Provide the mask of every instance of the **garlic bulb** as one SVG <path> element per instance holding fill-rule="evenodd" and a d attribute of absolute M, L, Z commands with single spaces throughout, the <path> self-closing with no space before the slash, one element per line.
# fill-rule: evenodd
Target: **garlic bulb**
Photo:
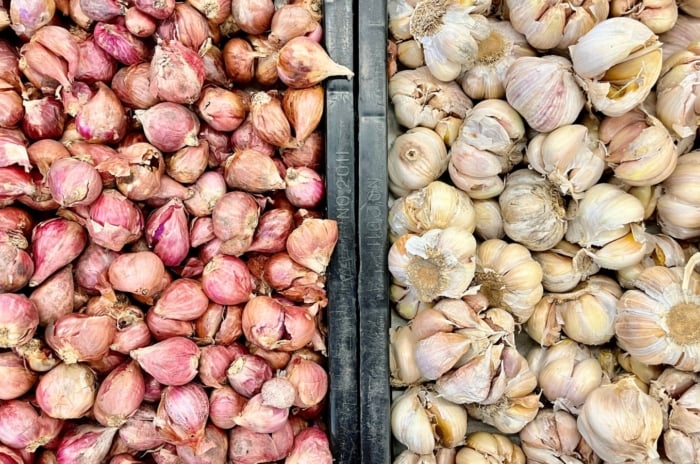
<path fill-rule="evenodd" d="M 430 129 L 422 127 L 416 127 L 398 136 L 394 141 L 388 153 L 388 165 L 389 187 L 392 193 L 398 196 L 405 196 L 411 191 L 425 187 L 431 182 L 437 179 L 445 172 L 449 160 L 446 147 L 440 136 Z"/>
<path fill-rule="evenodd" d="M 650 364 L 670 364 L 681 370 L 700 371 L 700 337 L 697 329 L 700 325 L 700 295 L 697 291 L 698 275 L 694 273 L 694 267 L 700 258 L 697 253 L 688 262 L 684 268 L 669 268 L 658 266 L 647 268 L 640 274 L 635 282 L 636 289 L 625 291 L 618 303 L 618 314 L 615 326 L 615 332 L 619 346 L 641 361 Z"/>
<path fill-rule="evenodd" d="M 663 425 L 663 411 L 655 400 L 637 387 L 633 379 L 626 377 L 612 384 L 604 385 L 590 393 L 577 420 L 578 429 L 582 436 L 600 458 L 612 464 L 621 464 L 627 462 L 655 462 L 659 457 L 656 447 Z"/>
<path fill-rule="evenodd" d="M 529 351 L 527 358 L 529 366 L 538 378 L 538 383 L 544 395 L 553 405 L 556 410 L 563 409 L 576 415 L 589 393 L 602 384 L 604 375 L 598 360 L 592 356 L 588 348 L 577 343 L 570 339 L 564 339 L 549 347 L 536 347 Z"/>
<path fill-rule="evenodd" d="M 587 250 L 582 249 L 577 245 L 565 241 L 561 241 L 551 249 L 546 251 L 533 253 L 533 257 L 540 265 L 542 269 L 542 283 L 544 290 L 551 292 L 566 292 L 571 290 L 577 286 L 581 281 L 598 272 L 599 267 L 591 258 Z"/>
<path fill-rule="evenodd" d="M 681 10 L 687 14 L 700 19 L 700 1 L 696 0 L 681 0 L 678 2 Z"/>
<path fill-rule="evenodd" d="M 422 387 L 411 387 L 393 401 L 391 412 L 391 426 L 394 437 L 411 451 L 418 454 L 431 454 L 436 445 L 451 448 L 461 445 L 466 437 L 467 427 L 467 414 L 464 408 L 439 397 L 434 393 Z"/>
<path fill-rule="evenodd" d="M 677 161 L 678 155 L 674 141 L 671 135 L 661 122 L 653 116 L 646 114 L 641 109 L 635 109 L 617 117 L 607 117 L 600 124 L 600 140 L 607 146 L 607 155 L 606 160 L 613 168 L 616 177 L 631 186 L 650 186 L 662 182 L 674 171 Z"/>
<path fill-rule="evenodd" d="M 449 175 L 454 184 L 474 199 L 487 199 L 500 194 L 504 186 L 499 174 L 507 173 L 522 160 L 522 151 L 524 147 L 525 128 L 522 119 L 512 107 L 502 100 L 491 99 L 480 102 L 468 113 L 460 129 L 459 135 L 450 148 Z"/>
<path fill-rule="evenodd" d="M 537 380 L 528 366 L 527 360 L 514 348 L 500 344 L 487 346 L 483 353 L 473 358 L 465 364 L 439 378 L 435 383 L 435 390 L 440 396 L 457 404 L 468 404 L 493 405 L 505 398 L 520 398 L 529 394 L 536 388 Z"/>
<path fill-rule="evenodd" d="M 509 174 L 506 187 L 498 199 L 503 219 L 504 231 L 509 238 L 522 244 L 532 251 L 542 251 L 552 248 L 564 237 L 567 227 L 566 215 L 564 201 L 562 197 L 550 182 L 530 170 L 522 169 Z"/>
<path fill-rule="evenodd" d="M 450 227 L 443 229 L 432 229 L 421 235 L 407 234 L 398 239 L 390 248 L 388 256 L 388 268 L 396 283 L 405 286 L 412 286 L 416 291 L 421 301 L 431 302 L 441 297 L 459 298 L 466 294 L 475 272 L 474 256 L 476 249 L 476 242 L 472 233 L 460 228 Z"/>
<path fill-rule="evenodd" d="M 422 310 L 433 306 L 432 302 L 425 302 L 421 301 L 418 294 L 414 288 L 410 286 L 404 286 L 392 283 L 389 290 L 389 298 L 393 305 L 394 309 L 399 315 L 405 319 L 413 319 L 417 313 Z"/>
<path fill-rule="evenodd" d="M 670 30 L 675 24 L 678 17 L 678 8 L 675 0 L 611 0 L 610 11 L 610 17 L 626 16 L 639 21 L 651 29 L 654 33 L 659 34 Z"/>
<path fill-rule="evenodd" d="M 585 192 L 580 203 L 570 202 L 568 213 L 570 219 L 566 233 L 566 240 L 584 247 L 597 246 L 603 246 L 629 233 L 631 229 L 629 225 L 643 220 L 644 208 L 637 198 L 625 192 L 618 187 L 607 183 L 601 183 L 595 185 Z"/>
<path fill-rule="evenodd" d="M 415 69 L 424 66 L 425 62 L 422 48 L 419 42 L 412 39 L 403 41 L 397 44 L 397 57 L 399 62 L 404 66 L 410 69 Z"/>
<path fill-rule="evenodd" d="M 524 56 L 535 56 L 535 51 L 529 46 L 525 37 L 514 29 L 510 22 L 489 19 L 490 31 L 489 36 L 478 42 L 478 48 L 474 65 L 461 74 L 459 78 L 462 88 L 467 95 L 474 99 L 499 99 L 505 97 L 505 89 L 503 83 L 507 69 L 515 59 Z"/>
<path fill-rule="evenodd" d="M 441 120 L 452 114 L 463 120 L 467 112 L 472 107 L 472 103 L 456 82 L 443 82 L 435 78 L 427 67 L 419 67 L 418 69 L 402 70 L 393 75 L 389 81 L 388 92 L 393 105 L 394 113 L 399 124 L 410 129 L 419 126 L 434 129 Z"/>
<path fill-rule="evenodd" d="M 530 140 L 527 149 L 527 159 L 531 167 L 544 176 L 564 194 L 576 197 L 599 181 L 606 166 L 604 148 L 600 140 L 590 134 L 586 126 L 578 124 L 561 126 L 548 134 L 538 134 Z"/>
<path fill-rule="evenodd" d="M 389 330 L 390 346 L 389 355 L 391 379 L 392 386 L 399 387 L 415 384 L 421 380 L 421 374 L 416 363 L 415 356 L 415 348 L 418 341 L 409 325 L 403 325 Z"/>
<path fill-rule="evenodd" d="M 581 436 L 577 429 L 576 418 L 567 412 L 562 410 L 542 409 L 537 415 L 533 421 L 528 424 L 521 430 L 519 435 L 523 451 L 529 464 L 548 464 L 552 463 L 573 464 L 598 464 L 600 460 Z"/>
<path fill-rule="evenodd" d="M 396 39 L 414 39 L 422 45 L 425 62 L 433 76 L 443 81 L 450 81 L 457 78 L 463 66 L 472 66 L 478 49 L 478 41 L 483 40 L 490 34 L 488 20 L 479 13 L 487 13 L 491 5 L 489 0 L 462 1 L 458 0 L 423 0 L 419 1 L 399 0 L 392 0 L 388 3 L 389 23 L 390 30 Z"/>
<path fill-rule="evenodd" d="M 524 34 L 529 42 L 534 48 L 546 50 L 556 48 L 563 49 L 574 43 L 597 23 L 607 18 L 609 11 L 608 0 L 592 0 L 588 1 L 576 0 L 555 0 L 541 3 L 532 1 L 506 0 L 505 2 L 509 11 L 509 17 L 515 29 Z"/>
<path fill-rule="evenodd" d="M 566 58 L 553 55 L 548 55 L 540 57 L 522 57 L 515 60 L 507 70 L 504 83 L 506 99 L 520 114 L 534 130 L 541 132 L 549 132 L 561 126 L 574 123 L 582 109 L 585 102 L 584 93 L 575 80 L 572 68 L 572 63 Z"/>
<path fill-rule="evenodd" d="M 503 228 L 503 220 L 498 202 L 493 199 L 487 199 L 485 200 L 474 200 L 473 203 L 476 215 L 475 231 L 478 236 L 485 240 L 492 239 L 499 239 L 505 237 L 505 232 Z"/>
<path fill-rule="evenodd" d="M 476 404 L 466 405 L 470 416 L 496 428 L 500 432 L 508 434 L 512 434 L 520 432 L 524 426 L 531 422 L 536 416 L 541 405 L 539 401 L 539 394 L 533 393 L 524 396 L 515 398 L 505 397 L 497 403 L 492 405 Z"/>
<path fill-rule="evenodd" d="M 409 450 L 403 450 L 394 460 L 392 464 L 437 464 L 436 457 L 432 454 L 420 455 L 413 452 Z"/>
<path fill-rule="evenodd" d="M 453 464 L 526 464 L 526 459 L 521 448 L 504 435 L 496 433 L 490 433 L 481 431 L 469 434 L 463 447 L 457 453 Z"/>
<path fill-rule="evenodd" d="M 679 157 L 676 169 L 663 183 L 663 192 L 657 203 L 657 220 L 663 232 L 677 239 L 690 239 L 700 237 L 700 193 L 698 189 L 699 184 L 697 180 L 700 175 L 700 150 L 696 150 Z"/>
<path fill-rule="evenodd" d="M 685 50 L 679 51 L 665 60 L 657 86 L 657 103 L 656 110 L 659 118 L 667 128 L 682 138 L 693 136 L 700 125 L 700 42 L 693 42 Z"/>
<path fill-rule="evenodd" d="M 389 224 L 390 232 L 396 237 L 409 233 L 420 234 L 431 229 L 440 229 L 450 227 L 459 227 L 470 232 L 474 232 L 476 221 L 476 213 L 471 200 L 467 194 L 458 189 L 440 181 L 434 181 L 425 187 L 397 200 L 392 206 L 389 212 Z"/>
<path fill-rule="evenodd" d="M 619 116 L 634 108 L 645 100 L 658 78 L 661 70 L 662 60 L 661 44 L 655 34 L 641 22 L 625 17 L 615 17 L 603 21 L 596 25 L 569 48 L 574 70 L 578 79 L 594 108 L 608 116 Z"/>
<path fill-rule="evenodd" d="M 668 428 L 665 432 L 663 437 L 664 449 L 669 460 L 674 463 L 697 462 L 700 456 L 700 385 L 696 381 L 676 399 L 672 400 L 668 420 Z"/>
<path fill-rule="evenodd" d="M 480 285 L 480 292 L 488 297 L 491 306 L 502 308 L 511 313 L 519 323 L 525 322 L 530 316 L 536 303 L 541 299 L 543 292 L 541 266 L 532 257 L 529 250 L 520 244 L 510 243 L 497 239 L 492 239 L 482 243 L 477 247 L 476 256 L 476 271 L 474 280 L 475 284 Z"/>
<path fill-rule="evenodd" d="M 533 314 L 527 322 L 525 328 L 530 337 L 543 346 L 550 346 L 560 340 L 562 331 L 570 338 L 580 343 L 588 345 L 599 345 L 607 342 L 615 335 L 614 326 L 616 315 L 616 305 L 621 295 L 622 291 L 617 283 L 609 277 L 601 275 L 595 275 L 582 283 L 570 293 L 546 294 L 535 307 Z"/>
<path fill-rule="evenodd" d="M 685 50 L 692 42 L 700 41 L 700 17 L 694 17 L 680 14 L 677 19 L 672 29 L 660 35 L 660 40 L 662 43 L 663 60 L 666 61 L 670 56 L 679 51 Z"/>

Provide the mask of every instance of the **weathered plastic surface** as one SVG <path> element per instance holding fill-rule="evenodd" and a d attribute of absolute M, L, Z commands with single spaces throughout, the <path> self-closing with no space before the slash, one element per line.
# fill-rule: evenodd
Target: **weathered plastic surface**
<path fill-rule="evenodd" d="M 360 362 L 359 379 L 362 464 L 387 464 L 391 462 L 391 436 L 389 416 L 390 404 L 388 340 L 389 317 L 387 257 L 387 217 L 388 213 L 387 168 L 387 94 L 386 61 L 387 28 L 386 19 L 386 0 L 358 0 L 358 72 L 356 77 L 358 88 L 358 148 L 359 158 L 358 181 L 358 242 L 360 257 L 360 266 L 358 274 L 358 289 L 360 340 Z"/>
<path fill-rule="evenodd" d="M 339 228 L 339 239 L 329 268 L 327 285 L 329 304 L 327 308 L 328 326 L 327 346 L 328 350 L 330 388 L 328 399 L 329 436 L 335 464 L 356 464 L 360 462 L 359 398 L 358 393 L 358 359 L 357 266 L 356 205 L 355 189 L 356 183 L 356 171 L 354 82 L 343 78 L 326 81 L 326 109 L 325 113 L 327 206 L 328 217 L 337 221 Z M 333 60 L 353 70 L 353 48 L 354 31 L 353 22 L 353 2 L 326 0 L 324 6 L 324 29 L 326 49 Z"/>

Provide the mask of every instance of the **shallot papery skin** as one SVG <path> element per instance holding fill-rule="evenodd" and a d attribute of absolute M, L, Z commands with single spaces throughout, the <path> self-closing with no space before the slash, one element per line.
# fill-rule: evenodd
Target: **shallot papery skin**
<path fill-rule="evenodd" d="M 66 116 L 62 102 L 51 96 L 47 96 L 39 99 L 23 100 L 24 113 L 21 126 L 24 134 L 31 139 L 36 140 L 59 138 L 62 134 L 65 126 Z"/>
<path fill-rule="evenodd" d="M 162 100 L 175 103 L 188 104 L 194 103 L 199 98 L 204 81 L 205 75 L 204 62 L 197 52 L 185 46 L 181 42 L 172 40 L 164 42 L 156 46 L 151 63 L 151 91 Z"/>
<path fill-rule="evenodd" d="M 205 293 L 213 302 L 224 305 L 234 305 L 243 303 L 249 300 L 253 291 L 253 279 L 246 265 L 241 259 L 234 256 L 224 255 L 217 255 L 206 265 L 202 277 L 202 286 Z"/>
<path fill-rule="evenodd" d="M 40 285 L 34 289 L 30 296 L 36 307 L 39 316 L 40 324 L 44 326 L 53 322 L 59 318 L 72 312 L 74 308 L 74 282 L 72 270 L 72 266 L 68 265 L 55 273 Z"/>
<path fill-rule="evenodd" d="M 65 433 L 58 444 L 58 448 L 56 453 L 59 463 L 98 463 L 103 461 L 109 453 L 114 437 L 117 432 L 117 427 L 104 427 L 87 424 L 82 424 L 76 426 Z"/>
<path fill-rule="evenodd" d="M 209 404 L 207 395 L 203 387 L 194 383 L 190 383 L 180 386 L 169 386 L 164 389 L 158 408 L 155 420 L 156 428 L 168 443 L 179 445 L 195 444 L 204 437 L 205 428 L 208 418 Z"/>
<path fill-rule="evenodd" d="M 102 382 L 96 396 L 93 412 L 97 421 L 107 427 L 118 427 L 124 424 L 130 415 L 136 411 L 143 400 L 145 392 L 145 384 L 141 370 L 137 362 L 132 360 L 122 364 L 108 374 Z"/>
<path fill-rule="evenodd" d="M 37 286 L 57 270 L 69 263 L 79 256 L 87 243 L 87 234 L 83 228 L 75 222 L 60 218 L 55 218 L 40 223 L 34 228 L 32 236 L 32 252 L 35 264 L 35 271 L 29 283 L 30 287 Z"/>
<path fill-rule="evenodd" d="M 208 424 L 205 429 L 204 435 L 196 444 L 186 445 L 181 445 L 176 447 L 178 455 L 182 461 L 186 464 L 215 463 L 224 463 L 228 454 L 228 439 L 227 435 L 224 431 L 212 424 Z"/>
<path fill-rule="evenodd" d="M 233 462 L 243 464 L 255 464 L 265 462 L 274 462 L 285 458 L 292 449 L 294 437 L 294 433 L 290 422 L 286 421 L 279 430 L 270 434 L 266 433 L 256 433 L 244 427 L 234 427 L 229 434 L 229 457 Z"/>
<path fill-rule="evenodd" d="M 71 364 L 61 363 L 43 375 L 36 388 L 36 400 L 40 408 L 50 416 L 59 419 L 77 419 L 82 417 L 93 407 L 96 390 L 96 376 L 88 366 L 82 363 Z"/>
<path fill-rule="evenodd" d="M 109 281 L 114 289 L 144 296 L 152 296 L 159 291 L 165 269 L 162 261 L 154 252 L 147 251 L 132 253 L 126 253 L 119 256 L 111 263 L 108 273 Z"/>
<path fill-rule="evenodd" d="M 10 348 L 21 345 L 31 340 L 34 335 L 39 324 L 39 316 L 35 305 L 30 299 L 21 294 L 3 293 L 0 296 L 0 326 L 0 348 Z"/>
<path fill-rule="evenodd" d="M 119 429 L 119 437 L 126 443 L 129 448 L 139 451 L 144 451 L 157 448 L 163 444 L 163 439 L 157 431 L 154 424 L 155 412 L 154 406 L 147 403 L 142 403 L 140 407 L 135 411 Z M 160 393 L 157 398 L 160 399 Z"/>
<path fill-rule="evenodd" d="M 310 463 L 327 464 L 331 464 L 333 460 L 328 439 L 325 433 L 317 427 L 309 427 L 295 435 L 293 447 L 285 462 L 288 464 L 306 464 Z"/>
<path fill-rule="evenodd" d="M 172 337 L 149 346 L 131 351 L 130 356 L 137 361 L 143 370 L 152 376 L 160 383 L 166 385 L 185 385 L 196 377 L 198 370 L 200 351 L 195 342 L 183 337 Z"/>
<path fill-rule="evenodd" d="M 0 416 L 2 420 L 0 424 L 0 442 L 17 449 L 24 449 L 33 453 L 37 448 L 46 444 L 58 436 L 63 426 L 63 421 L 46 416 L 42 411 L 38 412 L 29 402 L 14 400 L 0 403 Z"/>
<path fill-rule="evenodd" d="M 99 22 L 94 29 L 94 39 L 98 46 L 122 64 L 127 65 L 134 65 L 144 61 L 150 56 L 151 51 L 147 45 L 140 39 L 136 37 L 128 31 L 124 25 L 118 23 L 110 24 Z"/>
<path fill-rule="evenodd" d="M 234 419 L 241 411 L 247 401 L 245 397 L 237 393 L 229 385 L 224 385 L 220 387 L 212 389 L 209 396 L 209 417 L 212 423 L 218 427 L 227 430 L 233 429 L 236 425 Z"/>
<path fill-rule="evenodd" d="M 127 132 L 127 121 L 125 109 L 113 91 L 103 82 L 95 83 L 97 90 L 93 97 L 82 107 L 76 116 L 75 121 L 78 132 L 86 141 L 96 143 L 112 143 L 121 140 Z"/>
<path fill-rule="evenodd" d="M 20 397 L 30 390 L 36 382 L 38 377 L 36 373 L 27 367 L 21 357 L 12 351 L 0 353 L 0 376 L 3 380 L 3 385 L 0 391 L 0 400 L 12 400 Z"/>
<path fill-rule="evenodd" d="M 187 217 L 183 203 L 178 199 L 173 199 L 161 207 L 153 211 L 146 221 L 145 234 L 147 243 L 160 258 L 165 266 L 175 266 L 181 263 L 188 253 L 190 248 L 189 233 Z"/>
<path fill-rule="evenodd" d="M 110 345 L 113 341 L 116 330 L 116 321 L 109 316 L 92 316 L 76 313 L 71 313 L 61 317 L 47 326 L 45 336 L 47 343 L 65 363 L 98 361 L 108 354 Z"/>
<path fill-rule="evenodd" d="M 143 126 L 144 133 L 149 142 L 157 148 L 165 152 L 174 152 L 186 146 L 195 146 L 199 144 L 198 134 L 200 127 L 200 123 L 198 117 L 184 106 L 171 102 L 161 102 L 145 110 L 138 110 L 134 113 Z"/>
<path fill-rule="evenodd" d="M 171 319 L 189 321 L 195 320 L 203 314 L 207 309 L 209 301 L 201 286 L 200 282 L 192 279 L 182 278 L 174 281 L 164 290 L 156 304 L 151 310 L 160 316 Z"/>
<path fill-rule="evenodd" d="M 86 162 L 73 158 L 62 158 L 54 162 L 49 169 L 46 180 L 48 184 L 52 196 L 56 202 L 65 207 L 75 206 L 88 205 L 95 201 L 101 194 L 103 185 L 101 176 L 94 166 Z"/>
<path fill-rule="evenodd" d="M 101 194 L 90 206 L 86 226 L 92 240 L 95 244 L 115 252 L 121 251 L 124 246 L 137 240 L 142 235 L 144 228 L 144 221 L 143 214 L 137 206 L 118 191 L 111 189 L 105 189 Z"/>

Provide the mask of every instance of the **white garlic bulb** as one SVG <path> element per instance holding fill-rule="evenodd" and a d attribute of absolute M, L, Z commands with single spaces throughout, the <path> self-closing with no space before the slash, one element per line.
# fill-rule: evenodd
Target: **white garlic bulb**
<path fill-rule="evenodd" d="M 614 325 L 616 317 L 616 307 L 618 300 L 622 294 L 622 290 L 616 281 L 606 276 L 600 275 L 593 275 L 569 293 L 547 294 L 537 304 L 532 315 L 527 322 L 525 328 L 530 337 L 543 346 L 550 346 L 560 340 L 562 332 L 575 341 L 588 345 L 599 345 L 607 342 L 615 335 Z"/>
<path fill-rule="evenodd" d="M 441 297 L 459 298 L 466 294 L 475 272 L 474 256 L 476 249 L 476 242 L 473 235 L 468 230 L 452 227 L 444 229 L 432 229 L 421 235 L 407 234 L 398 239 L 391 247 L 388 256 L 388 268 L 395 282 L 403 286 L 412 286 L 416 291 L 421 301 L 431 302 Z"/>
<path fill-rule="evenodd" d="M 568 213 L 570 219 L 566 235 L 566 240 L 584 247 L 597 246 L 603 246 L 629 233 L 631 229 L 630 224 L 642 221 L 644 214 L 644 207 L 637 198 L 625 192 L 618 187 L 608 183 L 601 183 L 595 185 L 585 192 L 580 203 L 570 202 Z"/>
<path fill-rule="evenodd" d="M 539 411 L 536 417 L 521 430 L 519 435 L 523 452 L 527 458 L 528 464 L 598 464 L 600 460 L 581 436 L 577 429 L 576 418 L 569 413 L 561 410 L 544 409 Z"/>
<path fill-rule="evenodd" d="M 449 175 L 454 184 L 474 199 L 487 199 L 500 194 L 503 188 L 503 182 L 498 175 L 508 172 L 521 161 L 524 144 L 525 128 L 522 120 L 516 111 L 504 101 L 492 99 L 480 102 L 468 112 L 460 129 L 459 136 L 453 143 L 450 150 Z"/>
<path fill-rule="evenodd" d="M 590 134 L 586 126 L 578 124 L 561 126 L 548 134 L 539 134 L 532 138 L 527 147 L 527 159 L 531 167 L 544 176 L 564 194 L 576 197 L 596 183 L 601 177 L 606 166 L 604 148 L 600 140 Z"/>
<path fill-rule="evenodd" d="M 700 257 L 697 253 L 688 262 L 684 268 L 669 268 L 658 266 L 647 268 L 640 274 L 635 282 L 636 289 L 625 291 L 618 303 L 618 314 L 615 326 L 615 332 L 619 346 L 643 362 L 650 364 L 668 364 L 682 370 L 700 371 L 700 337 L 697 329 L 700 325 L 700 296 L 696 288 L 698 277 L 693 270 Z"/>
<path fill-rule="evenodd" d="M 577 420 L 578 430 L 597 455 L 610 464 L 620 464 L 631 461 L 641 463 L 658 462 L 657 441 L 662 432 L 663 422 L 663 412 L 658 403 L 651 397 L 639 389 L 632 378 L 625 377 L 614 383 L 602 386 L 590 393 Z"/>
<path fill-rule="evenodd" d="M 608 116 L 620 116 L 645 101 L 661 72 L 662 59 L 661 44 L 655 34 L 641 22 L 625 17 L 608 18 L 597 24 L 574 44 L 569 49 L 575 73 L 594 108 Z"/>
<path fill-rule="evenodd" d="M 466 405 L 469 415 L 485 423 L 494 427 L 500 432 L 508 434 L 514 434 L 519 432 L 536 417 L 537 413 L 541 406 L 538 393 L 532 393 L 524 396 L 515 398 L 507 397 L 503 397 L 498 403 L 490 405 L 476 404 Z"/>
<path fill-rule="evenodd" d="M 677 19 L 672 29 L 660 35 L 660 40 L 662 43 L 663 60 L 666 61 L 669 57 L 675 53 L 686 49 L 691 43 L 700 41 L 700 17 L 696 17 L 680 14 Z"/>
<path fill-rule="evenodd" d="M 700 124 L 700 42 L 694 42 L 685 49 L 676 53 L 665 60 L 657 86 L 657 104 L 656 109 L 658 117 L 668 129 L 673 131 L 681 138 L 694 136 Z"/>
<path fill-rule="evenodd" d="M 660 183 L 670 175 L 675 168 L 678 157 L 676 146 L 671 135 L 661 122 L 653 116 L 646 114 L 641 109 L 635 109 L 617 117 L 607 117 L 600 124 L 600 140 L 607 146 L 607 154 L 606 161 L 612 165 L 616 177 L 631 186 L 649 186 Z"/>
<path fill-rule="evenodd" d="M 389 329 L 389 335 L 390 347 L 389 354 L 391 381 L 392 386 L 401 387 L 415 384 L 421 380 L 421 374 L 416 362 L 415 355 L 415 349 L 418 341 L 410 326 L 404 325 Z"/>
<path fill-rule="evenodd" d="M 457 452 L 454 463 L 455 464 L 526 464 L 525 456 L 521 448 L 504 435 L 496 433 L 490 433 L 481 431 L 469 434 L 463 447 Z"/>
<path fill-rule="evenodd" d="M 678 8 L 675 0 L 611 0 L 610 11 L 610 16 L 613 17 L 623 16 L 632 18 L 641 22 L 651 29 L 654 33 L 659 34 L 670 30 L 675 24 L 678 17 Z"/>
<path fill-rule="evenodd" d="M 562 409 L 576 415 L 590 392 L 602 384 L 604 377 L 603 371 L 597 359 L 592 356 L 588 348 L 577 343 L 571 339 L 564 339 L 549 347 L 535 347 L 528 354 L 528 364 L 537 377 L 539 385 L 544 395 L 553 405 L 555 409 Z"/>
<path fill-rule="evenodd" d="M 505 232 L 503 228 L 503 220 L 498 202 L 493 199 L 488 199 L 484 200 L 473 200 L 473 205 L 476 213 L 475 230 L 476 234 L 481 238 L 485 240 L 492 239 L 499 239 L 505 237 Z"/>
<path fill-rule="evenodd" d="M 388 88 L 389 97 L 392 103 L 397 122 L 408 129 L 420 126 L 434 129 L 440 121 L 452 114 L 463 120 L 467 112 L 472 106 L 472 102 L 464 93 L 458 84 L 454 82 L 443 82 L 437 79 L 432 75 L 427 67 L 420 67 L 416 69 L 398 71 L 389 81 Z"/>
<path fill-rule="evenodd" d="M 550 182 L 528 169 L 521 169 L 510 174 L 507 179 L 506 187 L 498 199 L 502 214 L 505 234 L 511 239 L 522 244 L 532 251 L 542 251 L 552 248 L 564 237 L 567 228 L 566 213 L 563 198 Z"/>
<path fill-rule="evenodd" d="M 423 387 L 411 387 L 393 401 L 391 412 L 391 426 L 394 437 L 411 451 L 420 455 L 432 454 L 436 445 L 452 448 L 463 444 L 466 437 L 467 427 L 467 414 L 465 409 L 440 397 L 433 392 Z"/>
<path fill-rule="evenodd" d="M 511 313 L 519 323 L 525 322 L 530 316 L 536 303 L 541 299 L 543 292 L 541 266 L 532 257 L 529 250 L 520 244 L 510 243 L 497 239 L 492 239 L 482 243 L 477 247 L 476 258 L 476 271 L 474 280 L 475 284 L 480 285 L 480 292 L 488 298 L 491 306 L 502 308 Z"/>
<path fill-rule="evenodd" d="M 533 253 L 533 258 L 542 266 L 542 283 L 544 290 L 551 292 L 566 292 L 571 290 L 577 286 L 580 282 L 599 271 L 599 267 L 592 259 L 587 251 L 574 244 L 565 241 L 561 241 L 551 249 L 546 251 Z"/>
<path fill-rule="evenodd" d="M 687 14 L 692 16 L 696 18 L 700 18 L 700 1 L 696 0 L 681 0 L 678 2 L 681 10 Z"/>
<path fill-rule="evenodd" d="M 522 57 L 515 60 L 508 69 L 504 80 L 506 98 L 509 104 L 516 109 L 533 129 L 540 132 L 549 132 L 561 126 L 574 123 L 582 109 L 585 102 L 584 93 L 575 80 L 571 62 L 566 58 L 554 55 L 548 55 L 540 57 Z"/>
<path fill-rule="evenodd" d="M 503 83 L 507 69 L 515 59 L 524 56 L 535 56 L 535 51 L 529 46 L 525 37 L 514 29 L 510 22 L 489 19 L 490 31 L 489 36 L 478 42 L 478 49 L 474 65 L 470 67 L 460 75 L 459 80 L 464 91 L 469 97 L 480 100 L 489 99 L 499 99 L 505 97 L 505 89 Z"/>
<path fill-rule="evenodd" d="M 609 11 L 609 5 L 607 0 L 576 1 L 558 0 L 544 2 L 513 0 L 506 0 L 510 19 L 515 29 L 524 34 L 531 45 L 535 48 L 545 50 L 556 48 L 563 49 L 574 43 L 597 23 L 607 18 Z"/>
<path fill-rule="evenodd" d="M 476 223 L 476 213 L 471 200 L 467 194 L 462 191 L 443 182 L 436 181 L 395 201 L 389 212 L 389 225 L 391 234 L 396 238 L 407 233 L 415 233 L 420 234 L 431 229 L 440 229 L 448 227 L 459 227 L 470 232 L 474 231 Z"/>
<path fill-rule="evenodd" d="M 394 141 L 388 153 L 388 167 L 389 187 L 392 193 L 397 196 L 405 196 L 413 190 L 421 189 L 437 179 L 446 171 L 449 160 L 446 147 L 441 137 L 432 130 L 424 127 L 416 127 L 398 136 Z"/>
<path fill-rule="evenodd" d="M 690 239 L 700 237 L 700 192 L 698 180 L 700 176 L 700 150 L 696 150 L 679 157 L 676 169 L 663 183 L 663 192 L 657 203 L 657 218 L 663 232 L 677 239 Z"/>

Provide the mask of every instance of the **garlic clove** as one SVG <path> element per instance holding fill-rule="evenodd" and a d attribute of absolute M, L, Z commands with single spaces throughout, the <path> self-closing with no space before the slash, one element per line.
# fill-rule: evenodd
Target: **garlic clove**
<path fill-rule="evenodd" d="M 467 337 L 456 333 L 439 332 L 426 338 L 417 341 L 415 345 L 415 362 L 422 377 L 428 380 L 436 380 L 451 369 L 460 358 L 466 353 L 470 346 L 471 340 Z"/>
<path fill-rule="evenodd" d="M 651 29 L 654 33 L 659 34 L 672 29 L 676 22 L 678 15 L 678 7 L 675 1 L 671 0 L 642 1 L 618 0 L 612 0 L 610 8 L 611 17 L 624 16 L 640 21 Z"/>
<path fill-rule="evenodd" d="M 459 450 L 455 458 L 455 464 L 489 464 L 497 462 L 507 464 L 525 464 L 525 456 L 519 446 L 512 442 L 509 438 L 502 434 L 480 431 L 469 434 L 464 447 Z"/>
<path fill-rule="evenodd" d="M 434 425 L 434 433 L 436 437 L 438 445 L 447 448 L 454 448 L 463 444 L 467 431 L 467 412 L 465 408 L 449 401 L 428 390 L 421 390 L 419 397 L 424 408 Z"/>
<path fill-rule="evenodd" d="M 457 369 L 439 378 L 435 384 L 436 392 L 446 399 L 458 404 L 480 403 L 487 398 L 491 389 L 491 384 L 499 366 L 501 353 L 504 349 L 502 345 L 490 345 L 485 351 L 473 358 L 468 362 Z"/>
<path fill-rule="evenodd" d="M 508 434 L 517 433 L 535 418 L 540 407 L 539 394 L 533 393 L 522 397 L 514 398 L 505 397 L 496 404 L 483 406 L 476 404 L 467 405 L 467 410 L 471 416 L 492 426 L 502 433 Z"/>
<path fill-rule="evenodd" d="M 410 450 L 418 454 L 431 454 L 436 444 L 436 443 L 430 418 L 426 409 L 422 406 L 419 394 L 420 391 L 418 387 L 411 387 L 404 392 L 393 401 L 391 409 L 391 429 L 395 438 Z"/>
<path fill-rule="evenodd" d="M 505 232 L 503 228 L 503 220 L 498 202 L 492 199 L 479 200 L 475 199 L 473 204 L 476 215 L 476 224 L 475 231 L 478 236 L 484 240 L 495 239 L 499 239 L 505 237 Z"/>

